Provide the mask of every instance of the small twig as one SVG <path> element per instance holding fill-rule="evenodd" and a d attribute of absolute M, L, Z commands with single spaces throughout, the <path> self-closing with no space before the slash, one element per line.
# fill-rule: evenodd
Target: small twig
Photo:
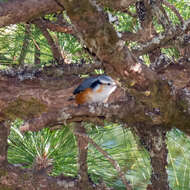
<path fill-rule="evenodd" d="M 151 51 L 159 47 L 159 48 L 164 47 L 170 42 L 170 44 L 172 39 L 173 41 L 174 37 L 179 37 L 177 36 L 184 35 L 182 34 L 190 29 L 190 19 L 186 21 L 185 21 L 183 27 L 175 26 L 174 30 L 173 28 L 171 28 L 165 33 L 160 33 L 149 41 L 145 42 L 147 43 L 139 44 L 139 47 L 135 49 L 132 49 L 132 52 L 137 56 L 139 56 Z"/>
<path fill-rule="evenodd" d="M 32 37 L 31 37 L 34 44 L 37 49 L 40 50 L 40 48 L 38 44 L 34 38 Z"/>
<path fill-rule="evenodd" d="M 162 4 L 158 1 L 156 1 L 154 0 L 152 4 L 151 5 L 153 12 L 153 13 L 157 18 L 158 20 L 161 24 L 165 30 L 169 30 L 172 27 L 171 24 L 172 23 L 169 18 L 166 12 L 162 6 Z"/>
<path fill-rule="evenodd" d="M 184 20 L 182 16 L 181 16 L 179 12 L 174 5 L 173 5 L 167 1 L 165 0 L 163 0 L 163 4 L 168 7 L 175 13 L 179 20 L 180 20 L 182 26 L 184 24 Z"/>
<path fill-rule="evenodd" d="M 125 176 L 124 172 L 122 172 L 120 167 L 117 161 L 113 159 L 110 155 L 97 144 L 89 137 L 86 134 L 82 133 L 75 132 L 75 134 L 84 138 L 91 144 L 100 152 L 104 155 L 104 158 L 105 156 L 116 170 L 121 178 L 121 179 L 123 182 L 127 190 L 132 190 L 132 187 L 131 186 L 127 181 L 125 177 Z"/>
<path fill-rule="evenodd" d="M 39 47 L 39 44 L 37 44 L 37 46 L 35 46 L 34 58 L 34 62 L 37 66 L 38 65 L 41 63 L 40 56 L 40 50 L 41 49 L 36 47 L 38 46 Z M 36 43 L 37 43 L 37 42 L 36 41 Z"/>
<path fill-rule="evenodd" d="M 63 4 L 58 1 L 60 0 L 54 0 L 59 7 L 60 5 L 61 9 L 62 7 L 64 11 L 65 9 L 63 5 L 61 5 Z"/>
<path fill-rule="evenodd" d="M 163 14 L 164 18 L 165 16 L 165 21 L 166 19 L 168 23 L 166 23 L 170 26 L 172 22 L 171 21 L 167 13 L 163 7 L 164 6 L 160 5 L 160 10 Z M 161 18 L 160 22 L 161 21 L 162 20 Z M 161 22 L 161 23 L 165 23 L 163 22 Z M 160 12 L 160 14 L 161 14 L 161 13 Z M 165 24 L 165 26 L 166 26 L 166 25 Z"/>

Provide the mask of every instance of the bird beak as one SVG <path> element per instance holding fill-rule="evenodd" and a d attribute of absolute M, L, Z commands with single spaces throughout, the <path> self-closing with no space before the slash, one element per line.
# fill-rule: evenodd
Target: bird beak
<path fill-rule="evenodd" d="M 118 86 L 119 84 L 119 82 L 114 80 L 113 86 Z"/>

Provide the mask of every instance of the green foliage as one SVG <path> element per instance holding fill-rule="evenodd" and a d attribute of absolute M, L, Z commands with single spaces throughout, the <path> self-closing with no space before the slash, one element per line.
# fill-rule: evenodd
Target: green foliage
<path fill-rule="evenodd" d="M 127 180 L 128 178 L 136 189 L 142 189 L 149 182 L 150 170 L 150 164 L 146 152 L 143 150 L 139 150 L 136 142 L 130 130 L 122 129 L 122 126 L 115 124 L 108 124 L 103 128 L 90 128 L 91 130 L 89 132 L 92 139 L 94 139 L 96 143 L 109 153 L 113 158 L 113 159 L 117 160 L 121 168 L 126 174 Z M 107 184 L 112 186 L 119 190 L 120 189 L 125 189 L 116 171 L 113 167 L 102 154 L 97 151 L 94 147 L 90 145 L 89 148 L 89 161 L 88 165 L 89 167 L 89 171 L 94 171 L 91 174 L 92 179 L 95 181 L 98 179 L 104 178 L 102 179 L 107 182 Z M 93 162 L 90 162 L 92 158 Z"/>
<path fill-rule="evenodd" d="M 176 129 L 168 133 L 168 148 L 169 152 L 168 157 L 168 172 L 170 184 L 173 189 L 178 190 L 186 190 L 190 189 L 190 169 L 189 165 L 190 149 L 190 138 L 180 131 Z"/>
<path fill-rule="evenodd" d="M 184 20 L 188 20 L 190 17 L 190 1 L 188 0 L 168 0 L 171 4 L 175 6 L 184 19 Z M 166 9 L 169 15 L 173 22 L 176 22 L 178 19 L 177 18 L 172 11 L 167 8 Z"/>
<path fill-rule="evenodd" d="M 6 65 L 8 66 L 17 65 L 20 63 L 18 62 L 20 55 L 25 35 L 25 25 L 20 24 L 2 28 L 0 28 L 0 61 L 1 65 Z M 35 47 L 39 50 L 40 54 L 41 65 L 37 66 L 48 66 L 54 63 L 53 58 L 52 52 L 50 46 L 49 46 L 46 38 L 44 37 L 39 29 L 33 25 L 31 27 L 29 37 L 29 45 L 26 51 L 27 51 L 25 59 L 25 64 L 34 64 Z M 59 42 L 58 44 L 60 50 L 64 56 L 63 58 L 68 62 L 78 62 L 82 59 L 89 60 L 89 56 L 83 51 L 82 47 L 75 37 L 69 34 L 54 32 L 49 32 L 55 42 Z"/>
<path fill-rule="evenodd" d="M 15 25 L 4 28 L 0 28 L 0 55 L 2 55 L 2 57 L 0 57 L 0 61 L 7 64 L 12 63 L 12 64 L 16 64 L 16 58 L 21 50 L 23 38 L 21 37 L 22 35 L 22 31 L 21 27 L 17 26 L 18 25 Z M 20 28 L 19 30 L 18 32 L 18 28 Z"/>
<path fill-rule="evenodd" d="M 9 162 L 16 164 L 21 164 L 25 167 L 33 167 L 37 157 L 41 158 L 45 157 L 50 160 L 53 160 L 54 169 L 51 175 L 57 175 L 63 172 L 69 175 L 76 175 L 76 164 L 77 152 L 74 137 L 69 127 L 66 127 L 61 130 L 52 131 L 48 129 L 44 129 L 39 132 L 27 132 L 23 134 L 19 131 L 19 127 L 23 121 L 16 120 L 12 126 L 11 131 L 8 142 L 9 142 L 8 158 Z"/>
<path fill-rule="evenodd" d="M 20 164 L 25 167 L 33 167 L 37 156 L 42 158 L 45 154 L 47 159 L 52 160 L 54 168 L 51 175 L 58 175 L 62 173 L 66 175 L 77 176 L 77 146 L 72 131 L 69 127 L 64 127 L 61 129 L 56 131 L 52 131 L 49 129 L 44 129 L 39 132 L 28 132 L 24 134 L 21 134 L 18 128 L 22 122 L 17 120 L 12 126 L 9 138 L 9 143 L 8 158 L 9 162 L 16 164 Z M 87 125 L 88 134 L 98 144 L 111 155 L 114 159 L 118 161 L 121 167 L 126 174 L 126 176 L 137 189 L 143 189 L 149 180 L 150 170 L 150 164 L 147 155 L 143 150 L 139 150 L 134 138 L 129 130 L 122 130 L 122 126 L 108 124 L 105 128 L 89 125 Z M 92 179 L 96 182 L 98 182 L 103 179 L 109 186 L 113 186 L 117 189 L 125 189 L 115 170 L 105 157 L 100 153 L 91 145 L 89 145 L 88 160 L 89 173 Z"/>
<path fill-rule="evenodd" d="M 34 166 L 35 161 L 37 157 L 43 157 L 45 154 L 47 159 L 52 160 L 54 168 L 51 174 L 55 176 L 63 173 L 66 175 L 77 176 L 77 147 L 75 138 L 70 127 L 64 127 L 58 130 L 51 131 L 49 128 L 44 129 L 39 132 L 28 132 L 22 135 L 19 130 L 19 126 L 21 125 L 22 121 L 17 120 L 12 126 L 8 142 L 9 143 L 8 158 L 9 162 L 16 164 L 20 164 L 24 167 L 30 168 Z M 136 140 L 129 129 L 123 129 L 122 126 L 115 124 L 107 124 L 103 127 L 94 126 L 90 124 L 86 124 L 87 133 L 96 143 L 106 151 L 119 163 L 122 170 L 126 173 L 126 177 L 131 183 L 135 190 L 145 190 L 148 183 L 149 183 L 151 172 L 150 159 L 148 153 L 138 145 Z M 178 130 L 173 130 L 167 134 L 168 139 L 167 142 L 169 151 L 168 156 L 168 171 L 170 186 L 176 190 L 186 190 L 190 189 L 190 169 L 189 165 L 190 147 L 189 149 L 190 140 L 188 137 Z M 102 180 L 106 182 L 110 186 L 118 190 L 123 190 L 125 189 L 116 171 L 106 158 L 91 145 L 89 145 L 88 152 L 88 171 L 93 181 L 98 183 Z"/>
<path fill-rule="evenodd" d="M 25 24 L 19 24 L 17 25 L 13 25 L 4 28 L 0 28 L 0 65 L 19 65 L 18 61 L 20 56 L 21 51 L 25 34 Z M 29 42 L 29 45 L 27 49 L 27 53 L 25 59 L 25 64 L 34 64 L 34 60 L 35 48 L 38 48 L 40 51 L 40 55 L 41 65 L 37 65 L 42 66 L 54 64 L 52 53 L 46 38 L 42 35 L 41 31 L 32 24 Z M 84 52 L 82 45 L 78 41 L 73 35 L 56 32 L 50 32 L 53 39 L 59 46 L 64 58 L 68 62 L 79 62 L 82 60 L 89 60 L 89 56 Z M 131 16 L 127 13 L 117 11 L 113 11 L 107 8 L 104 9 L 115 16 L 116 16 L 116 20 L 113 24 L 115 28 L 118 32 L 127 32 L 125 31 L 135 32 L 139 30 L 140 26 L 137 18 Z M 190 4 L 188 0 L 169 0 L 170 3 L 176 7 L 179 12 L 182 16 L 184 20 L 188 20 L 190 17 Z M 164 7 L 167 13 L 173 24 L 179 24 L 180 22 L 176 15 L 171 9 L 164 5 Z M 174 58 L 174 59 L 179 57 L 179 53 L 176 49 L 170 48 L 163 48 L 162 52 L 169 56 Z M 158 22 L 155 18 L 153 20 L 155 28 L 158 33 L 163 32 L 163 28 Z M 48 19 L 52 21 L 56 21 L 57 17 L 57 13 L 52 15 L 46 15 L 44 19 Z M 138 43 L 134 42 L 125 44 L 130 48 L 134 48 L 138 47 Z M 130 6 L 129 10 L 132 14 L 136 14 L 135 6 Z M 63 12 L 63 16 L 65 20 L 69 23 L 71 23 L 65 12 Z M 147 64 L 149 64 L 146 56 L 142 57 Z"/>

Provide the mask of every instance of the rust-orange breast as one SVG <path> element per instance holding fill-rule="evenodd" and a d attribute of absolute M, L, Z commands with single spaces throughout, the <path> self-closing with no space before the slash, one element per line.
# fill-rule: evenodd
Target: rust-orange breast
<path fill-rule="evenodd" d="M 96 91 L 96 93 L 100 93 L 103 92 L 104 85 L 99 85 L 99 87 Z"/>
<path fill-rule="evenodd" d="M 90 93 L 92 93 L 92 89 L 91 88 L 87 88 L 87 89 L 84 90 L 86 91 L 81 91 L 80 93 L 76 94 L 75 99 L 77 104 L 83 104 L 87 102 L 88 102 L 90 97 L 89 96 Z"/>

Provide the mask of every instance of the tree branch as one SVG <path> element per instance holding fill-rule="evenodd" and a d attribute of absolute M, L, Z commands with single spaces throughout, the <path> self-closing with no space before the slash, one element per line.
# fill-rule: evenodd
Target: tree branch
<path fill-rule="evenodd" d="M 48 77 L 46 76 L 55 77 L 60 77 L 74 75 L 90 74 L 94 72 L 95 69 L 100 69 L 103 67 L 102 66 L 101 62 L 97 61 L 93 62 L 95 63 L 88 63 L 64 64 L 56 66 L 51 66 L 43 68 L 33 67 L 27 67 L 21 66 L 18 68 L 10 68 L 6 70 L 0 70 L 0 75 L 4 76 L 5 77 L 17 77 L 17 79 L 21 80 L 32 79 L 40 77 Z"/>
<path fill-rule="evenodd" d="M 45 175 L 47 174 L 41 173 L 33 173 L 33 171 L 29 169 L 22 169 L 13 165 L 8 164 L 4 170 L 0 169 L 1 170 L 0 177 L 0 187 L 1 189 L 10 188 L 24 190 L 31 190 L 35 189 L 44 190 L 81 190 L 79 187 L 79 178 L 69 177 L 62 175 L 55 177 Z M 94 190 L 105 190 L 105 188 L 104 184 L 90 184 L 90 187 Z M 106 187 L 109 190 L 113 190 L 113 189 Z"/>
<path fill-rule="evenodd" d="M 166 31 L 172 28 L 173 27 L 172 23 L 163 7 L 162 8 L 162 4 L 161 1 L 152 0 L 150 4 L 151 6 L 153 15 L 155 15 L 157 17 L 159 24 L 160 22 L 163 27 L 165 31 Z"/>
<path fill-rule="evenodd" d="M 42 19 L 41 22 L 42 22 L 44 27 L 47 28 L 52 31 L 61 32 L 71 34 L 75 33 L 74 32 L 73 27 L 65 22 L 62 21 L 61 23 L 59 22 L 54 22 L 54 23 L 48 20 L 44 19 Z"/>
<path fill-rule="evenodd" d="M 189 120 L 189 108 L 180 102 L 186 102 L 189 106 L 189 97 L 184 88 L 188 91 L 188 87 L 190 82 L 189 75 L 190 69 L 188 65 L 174 65 L 174 67 L 186 67 L 183 69 L 176 70 L 168 66 L 164 73 L 159 76 L 165 80 L 158 83 L 159 88 L 155 87 L 154 90 L 155 95 L 159 95 L 159 99 L 151 94 L 152 92 L 148 90 L 139 94 L 140 99 L 134 97 L 119 88 L 115 91 L 107 104 L 94 104 L 77 106 L 70 98 L 74 89 L 80 83 L 81 79 L 76 76 L 63 75 L 61 71 L 52 68 L 43 72 L 32 73 L 32 76 L 23 70 L 19 73 L 9 72 L 9 77 L 5 76 L 0 76 L 0 120 L 5 119 L 13 120 L 18 117 L 28 121 L 25 125 L 28 130 L 37 131 L 47 126 L 52 126 L 60 123 L 85 120 L 86 121 L 99 121 L 103 119 L 114 122 L 128 123 L 129 126 L 134 126 L 139 123 L 144 123 L 148 125 L 153 124 L 163 124 L 168 127 L 175 126 L 187 133 L 190 133 Z M 166 83 L 167 79 L 169 81 L 173 81 L 172 86 L 171 83 Z M 1 71 L 1 73 L 7 74 L 7 71 Z M 184 123 L 180 122 L 182 117 L 183 119 Z"/>
<path fill-rule="evenodd" d="M 129 0 L 125 1 L 119 0 L 116 1 L 112 0 L 97 0 L 97 4 L 101 5 L 102 6 L 111 8 L 115 10 L 122 11 L 124 11 L 129 8 L 129 6 L 135 3 L 137 1 L 135 0 Z"/>
<path fill-rule="evenodd" d="M 1 149 L 0 154 L 0 169 L 4 168 L 7 164 L 8 163 L 7 158 L 8 143 L 7 140 L 10 130 L 10 123 L 7 121 L 1 121 L 0 124 L 0 151 Z"/>
<path fill-rule="evenodd" d="M 9 1 L 0 3 L 0 27 L 3 27 L 12 24 L 16 24 L 22 22 L 26 22 L 38 17 L 48 14 L 63 10 L 63 8 L 58 5 L 54 0 L 37 0 L 39 1 L 33 0 L 11 0 Z"/>
<path fill-rule="evenodd" d="M 140 21 L 141 29 L 137 32 L 141 34 L 139 38 L 139 42 L 141 42 L 141 43 L 149 41 L 152 37 L 157 35 L 157 33 L 154 27 L 153 22 L 153 17 L 152 8 L 150 4 L 146 1 L 140 1 L 136 3 L 136 9 L 138 14 L 137 14 Z M 157 57 L 161 54 L 161 49 L 159 48 L 156 49 L 150 52 L 148 52 L 149 58 L 151 63 L 153 63 Z"/>
<path fill-rule="evenodd" d="M 40 57 L 40 50 L 39 45 L 36 41 L 36 44 L 34 48 L 35 48 L 34 57 L 34 64 L 36 65 L 40 65 L 41 62 Z"/>
<path fill-rule="evenodd" d="M 151 181 L 152 185 L 152 189 L 157 190 L 169 190 L 170 188 L 169 189 L 168 175 L 166 170 L 167 164 L 167 154 L 168 152 L 166 142 L 166 130 L 159 126 L 150 127 L 144 126 L 134 127 L 133 129 L 140 139 L 140 142 L 150 154 L 152 169 Z"/>
<path fill-rule="evenodd" d="M 168 42 L 176 37 L 177 37 L 183 34 L 190 29 L 190 20 L 186 20 L 188 21 L 185 21 L 183 26 L 182 27 L 176 26 L 174 30 L 174 28 L 170 29 L 165 33 L 160 34 L 152 39 L 152 40 L 143 44 L 140 44 L 140 47 L 136 49 L 133 49 L 132 51 L 135 55 L 139 56 L 147 53 L 159 47 L 164 47 Z"/>

